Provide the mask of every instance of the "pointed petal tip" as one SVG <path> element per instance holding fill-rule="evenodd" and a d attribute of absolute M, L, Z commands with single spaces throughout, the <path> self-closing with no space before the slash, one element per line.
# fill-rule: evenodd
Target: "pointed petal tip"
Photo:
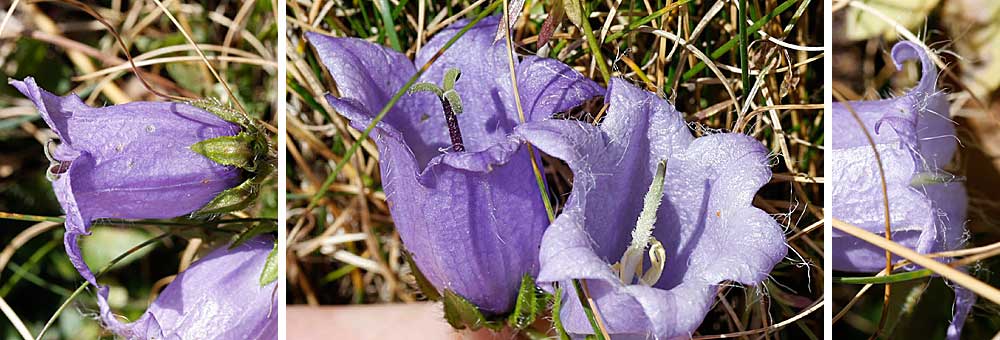
<path fill-rule="evenodd" d="M 926 50 L 920 45 L 916 43 L 908 41 L 902 41 L 893 46 L 891 54 L 894 64 L 897 70 L 902 70 L 905 62 L 911 60 L 919 60 L 921 69 L 921 77 L 918 84 L 911 92 L 922 92 L 931 93 L 935 91 L 938 77 L 938 70 L 933 60 Z"/>

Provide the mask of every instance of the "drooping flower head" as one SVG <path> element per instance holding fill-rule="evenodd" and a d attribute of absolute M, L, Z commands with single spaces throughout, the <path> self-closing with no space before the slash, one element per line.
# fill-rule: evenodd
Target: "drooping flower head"
<path fill-rule="evenodd" d="M 438 290 L 449 289 L 480 307 L 484 312 L 502 314 L 512 307 L 523 275 L 537 273 L 537 251 L 542 233 L 548 222 L 526 147 L 508 134 L 520 123 L 511 87 L 505 44 L 493 42 L 499 18 L 489 17 L 475 25 L 438 59 L 419 79 L 422 85 L 403 97 L 374 129 L 371 135 L 378 147 L 383 187 L 397 230 L 419 269 Z M 307 36 L 336 82 L 340 97 L 328 96 L 329 103 L 358 130 L 363 130 L 390 99 L 416 71 L 414 64 L 401 53 L 355 38 L 334 38 L 310 32 Z M 526 121 L 541 120 L 603 93 L 598 85 L 556 60 L 519 55 L 515 71 Z M 416 65 L 423 65 L 468 22 L 460 20 L 437 35 L 416 54 Z"/>
<path fill-rule="evenodd" d="M 182 272 L 165 288 L 142 316 L 133 322 L 125 323 L 114 315 L 107 303 L 100 302 L 102 324 L 109 330 L 127 339 L 211 339 L 252 340 L 277 339 L 278 322 L 277 280 L 262 286 L 259 280 L 265 261 L 276 241 L 270 236 L 259 236 L 231 249 L 224 245 L 214 250 Z"/>
<path fill-rule="evenodd" d="M 850 106 L 861 119 L 879 151 L 885 172 L 894 241 L 922 253 L 928 253 L 958 248 L 961 244 L 967 201 L 963 184 L 943 169 L 950 163 L 957 147 L 954 124 L 950 119 L 947 100 L 944 94 L 936 89 L 937 69 L 921 47 L 909 42 L 901 42 L 892 49 L 892 58 L 899 69 L 906 60 L 920 59 L 923 74 L 918 85 L 901 97 L 874 101 L 859 101 L 833 104 L 833 147 L 827 155 L 832 162 L 833 212 L 835 217 L 879 235 L 885 235 L 882 187 L 874 154 L 864 132 L 846 106 Z M 860 272 L 877 272 L 885 268 L 885 253 L 883 249 L 834 230 L 833 235 L 833 265 L 836 270 Z"/>
<path fill-rule="evenodd" d="M 920 60 L 922 74 L 918 85 L 900 97 L 874 101 L 857 101 L 833 104 L 833 147 L 826 153 L 831 164 L 833 216 L 873 233 L 885 236 L 884 202 L 877 160 L 865 133 L 869 132 L 879 153 L 884 171 L 891 223 L 892 240 L 924 254 L 961 248 L 967 203 L 966 192 L 960 180 L 943 169 L 951 162 L 957 147 L 954 123 L 951 119 L 945 94 L 937 90 L 937 70 L 930 58 L 920 46 L 910 42 L 901 42 L 893 47 L 891 55 L 897 69 L 902 69 L 904 61 Z M 886 266 L 884 249 L 835 230 L 832 234 L 833 269 L 852 272 L 879 272 Z M 948 333 L 955 336 L 972 303 L 957 305 L 955 322 Z M 958 292 L 966 302 L 974 299 L 966 292 Z M 863 130 L 850 111 L 855 112 L 864 125 Z M 901 259 L 894 256 L 893 263 Z"/>
<path fill-rule="evenodd" d="M 610 84 L 606 100 L 609 105 L 605 120 L 598 127 L 579 121 L 547 120 L 519 126 L 515 132 L 544 152 L 565 161 L 574 172 L 573 190 L 563 211 L 545 233 L 541 246 L 539 282 L 567 286 L 560 317 L 568 333 L 593 334 L 591 327 L 570 284 L 571 279 L 584 279 L 612 338 L 653 338 L 665 339 L 689 337 L 709 311 L 719 283 L 729 280 L 745 284 L 760 283 L 787 252 L 781 227 L 766 213 L 750 204 L 754 195 L 771 178 L 767 151 L 761 143 L 743 134 L 723 133 L 694 138 L 680 114 L 666 101 L 616 78 Z"/>
<path fill-rule="evenodd" d="M 85 279 L 96 285 L 93 275 L 82 259 L 77 241 L 79 236 L 88 234 L 92 220 L 102 218 L 133 219 L 171 218 L 190 214 L 201 209 L 224 191 L 241 183 L 242 169 L 221 165 L 191 149 L 192 145 L 214 138 L 237 135 L 241 130 L 238 125 L 228 122 L 205 110 L 183 103 L 157 102 L 136 102 L 99 108 L 88 107 L 75 94 L 59 97 L 41 89 L 30 76 L 23 81 L 11 81 L 12 85 L 34 102 L 43 119 L 60 138 L 60 142 L 51 153 L 53 164 L 48 173 L 57 197 L 66 215 L 65 245 L 71 261 Z"/>
<path fill-rule="evenodd" d="M 70 261 L 86 280 L 97 287 L 99 305 L 106 306 L 108 288 L 100 286 L 88 265 L 84 262 L 77 239 L 83 235 L 89 235 L 92 222 L 100 218 L 132 219 L 172 218 L 194 214 L 210 214 L 239 209 L 252 202 L 256 191 L 253 186 L 265 176 L 249 176 L 254 172 L 268 173 L 273 166 L 260 153 L 269 147 L 261 136 L 250 132 L 254 127 L 228 113 L 223 108 L 209 104 L 202 108 L 184 103 L 160 102 L 136 102 L 99 108 L 88 107 L 74 94 L 60 97 L 43 90 L 29 77 L 22 81 L 10 81 L 12 85 L 34 102 L 43 119 L 60 139 L 58 146 L 46 153 L 52 163 L 47 174 L 66 217 L 64 243 Z"/>

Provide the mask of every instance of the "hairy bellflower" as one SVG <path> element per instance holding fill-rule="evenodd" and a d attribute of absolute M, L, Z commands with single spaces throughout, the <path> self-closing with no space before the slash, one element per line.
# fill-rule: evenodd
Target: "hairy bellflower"
<path fill-rule="evenodd" d="M 892 240 L 923 254 L 956 249 L 962 247 L 967 200 L 965 189 L 960 179 L 944 170 L 956 152 L 955 123 L 950 119 L 948 103 L 944 93 L 937 90 L 937 69 L 930 58 L 920 46 L 910 42 L 900 42 L 893 47 L 891 55 L 897 69 L 902 69 L 904 61 L 919 60 L 922 74 L 918 85 L 902 96 L 874 101 L 857 101 L 833 104 L 833 147 L 826 153 L 831 163 L 833 216 L 873 233 L 885 236 L 885 224 L 882 182 L 876 158 L 865 132 L 871 136 L 881 158 L 889 206 Z M 833 229 L 831 250 L 834 270 L 853 272 L 880 272 L 886 265 L 885 250 Z M 963 289 L 958 289 L 955 316 L 948 337 L 956 337 L 975 298 Z M 863 124 L 863 129 L 852 114 L 852 109 Z M 893 257 L 893 264 L 901 259 Z M 912 265 L 903 269 L 915 269 Z"/>
<path fill-rule="evenodd" d="M 573 190 L 563 211 L 545 233 L 541 245 L 539 282 L 549 291 L 557 281 L 565 288 L 560 316 L 566 331 L 577 336 L 594 332 L 569 281 L 575 279 L 584 279 L 612 338 L 665 339 L 690 337 L 710 309 L 719 284 L 727 280 L 749 285 L 762 282 L 775 264 L 787 254 L 782 229 L 767 213 L 751 205 L 754 194 L 771 178 L 766 148 L 759 142 L 743 134 L 721 133 L 694 138 L 680 113 L 669 103 L 620 79 L 612 79 L 606 99 L 608 104 L 607 116 L 598 127 L 584 122 L 555 119 L 524 124 L 514 132 L 551 156 L 564 160 L 574 172 Z"/>
<path fill-rule="evenodd" d="M 98 219 L 152 219 L 214 214 L 240 209 L 251 203 L 256 195 L 256 185 L 274 168 L 265 155 L 269 147 L 266 140 L 252 123 L 212 102 L 185 103 L 169 102 L 137 102 L 98 108 L 89 107 L 75 94 L 60 97 L 41 89 L 30 76 L 23 81 L 9 81 L 13 86 L 34 102 L 41 116 L 61 141 L 52 149 L 47 144 L 46 155 L 52 163 L 46 174 L 52 183 L 55 194 L 65 214 L 64 245 L 71 263 L 87 281 L 98 288 L 98 304 L 106 308 L 108 288 L 99 285 L 92 271 L 84 261 L 78 239 L 89 234 L 92 223 Z"/>
<path fill-rule="evenodd" d="M 370 133 L 378 147 L 382 182 L 394 222 L 417 267 L 437 289 L 454 291 L 489 314 L 502 314 L 512 309 L 523 275 L 538 273 L 537 252 L 542 233 L 548 222 L 525 144 L 509 135 L 520 122 L 512 93 L 505 45 L 493 43 L 499 18 L 490 16 L 471 28 L 422 75 L 411 93 L 404 95 Z M 415 64 L 396 51 L 355 38 L 335 38 L 309 32 L 308 39 L 336 82 L 340 97 L 328 96 L 329 103 L 361 131 L 416 72 Z M 540 120 L 602 94 L 602 88 L 557 60 L 517 55 L 516 74 L 526 121 Z M 423 65 L 468 22 L 460 20 L 434 37 L 416 54 L 416 65 Z"/>

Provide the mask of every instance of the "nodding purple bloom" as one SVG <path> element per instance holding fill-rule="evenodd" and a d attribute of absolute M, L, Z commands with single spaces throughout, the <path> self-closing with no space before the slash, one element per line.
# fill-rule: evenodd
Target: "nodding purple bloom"
<path fill-rule="evenodd" d="M 271 236 L 259 236 L 231 249 L 225 246 L 217 248 L 182 272 L 159 294 L 154 302 L 140 318 L 130 323 L 125 323 L 115 316 L 106 302 L 100 301 L 101 322 L 112 332 L 127 339 L 277 339 L 278 323 L 276 281 L 261 287 L 259 280 L 265 261 L 275 242 Z"/>
<path fill-rule="evenodd" d="M 241 127 L 228 122 L 205 110 L 183 103 L 157 102 L 136 102 L 99 108 L 88 107 L 75 94 L 59 97 L 41 89 L 30 76 L 23 81 L 10 81 L 12 85 L 34 102 L 43 119 L 60 138 L 60 144 L 48 155 L 54 164 L 48 171 L 55 193 L 66 215 L 64 243 L 70 260 L 85 279 L 96 286 L 94 275 L 83 260 L 77 240 L 82 235 L 88 235 L 92 220 L 101 218 L 132 219 L 171 218 L 187 215 L 200 209 L 223 191 L 241 183 L 241 169 L 220 165 L 189 148 L 194 144 L 211 138 L 236 135 Z"/>
<path fill-rule="evenodd" d="M 892 58 L 898 70 L 906 60 L 920 60 L 923 74 L 918 85 L 901 97 L 874 101 L 860 101 L 833 104 L 833 147 L 827 154 L 832 166 L 833 216 L 873 233 L 885 236 L 884 203 L 877 161 L 868 140 L 850 110 L 856 113 L 873 139 L 884 168 L 891 220 L 892 240 L 923 254 L 956 249 L 962 246 L 967 200 L 964 187 L 960 179 L 944 170 L 951 160 L 957 148 L 954 123 L 950 120 L 947 98 L 936 87 L 938 72 L 931 59 L 921 47 L 911 42 L 899 42 L 892 50 Z M 879 272 L 885 268 L 885 250 L 835 230 L 832 234 L 833 269 L 852 272 Z M 964 297 L 956 309 L 956 319 L 948 334 L 955 337 L 974 299 L 965 292 L 958 292 Z"/>
<path fill-rule="evenodd" d="M 371 133 L 378 147 L 383 187 L 398 231 L 419 269 L 437 289 L 449 289 L 478 306 L 487 314 L 501 314 L 512 309 L 523 274 L 537 274 L 537 252 L 542 233 L 548 223 L 527 150 L 523 143 L 508 135 L 520 123 L 512 92 L 505 44 L 493 43 L 499 18 L 490 17 L 475 25 L 449 49 L 420 77 L 416 92 L 404 95 Z M 355 38 L 334 38 L 310 32 L 307 37 L 336 82 L 340 97 L 327 96 L 329 102 L 359 130 L 363 130 L 390 99 L 416 71 L 414 64 L 401 53 Z M 516 74 L 526 121 L 536 121 L 573 107 L 604 92 L 598 85 L 556 60 L 517 55 Z M 416 65 L 423 65 L 468 22 L 459 21 L 437 35 L 416 54 Z"/>
<path fill-rule="evenodd" d="M 782 229 L 771 216 L 750 204 L 757 190 L 771 179 L 767 149 L 759 142 L 743 134 L 723 133 L 694 138 L 680 113 L 664 100 L 616 78 L 609 85 L 607 118 L 598 126 L 576 121 L 548 120 L 519 126 L 515 132 L 544 152 L 567 162 L 574 173 L 573 190 L 563 211 L 544 234 L 540 254 L 539 283 L 558 283 L 567 288 L 560 317 L 568 333 L 591 335 L 593 331 L 569 282 L 573 279 L 584 279 L 612 338 L 688 338 L 699 325 L 712 305 L 719 284 L 728 280 L 750 285 L 764 281 L 775 264 L 787 254 Z"/>

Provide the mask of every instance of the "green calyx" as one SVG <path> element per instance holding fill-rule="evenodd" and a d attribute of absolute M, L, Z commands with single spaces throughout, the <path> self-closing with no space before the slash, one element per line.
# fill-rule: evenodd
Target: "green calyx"
<path fill-rule="evenodd" d="M 531 326 L 544 312 L 547 308 L 552 297 L 536 286 L 534 278 L 530 275 L 526 274 L 522 278 L 522 282 L 516 302 L 514 311 L 507 317 L 507 322 L 509 326 L 518 329 L 525 329 Z"/>
<path fill-rule="evenodd" d="M 910 185 L 913 187 L 918 187 L 935 184 L 941 184 L 964 181 L 963 177 L 953 175 L 943 171 L 927 171 L 914 174 L 914 175 L 911 179 Z"/>
<path fill-rule="evenodd" d="M 502 330 L 503 324 L 497 320 L 489 320 L 484 315 L 476 306 L 463 297 L 455 293 L 449 289 L 445 289 L 443 293 L 443 299 L 445 318 L 452 327 L 456 329 L 463 329 L 468 328 L 472 330 L 477 330 L 484 327 L 495 330 Z"/>
<path fill-rule="evenodd" d="M 244 182 L 220 193 L 211 201 L 194 214 L 199 215 L 221 214 L 241 210 L 255 203 L 261 184 L 275 171 L 277 158 L 268 136 L 256 120 L 221 103 L 218 99 L 210 98 L 186 103 L 203 109 L 226 121 L 239 125 L 242 129 L 240 133 L 232 136 L 223 136 L 204 140 L 190 146 L 191 150 L 210 159 L 218 164 L 243 169 L 246 175 Z"/>
<path fill-rule="evenodd" d="M 438 301 L 442 299 L 441 294 L 436 289 L 417 267 L 410 253 L 404 250 L 403 253 L 403 257 L 411 269 L 412 274 L 414 275 L 417 286 L 428 299 L 432 301 Z"/>
<path fill-rule="evenodd" d="M 428 299 L 434 301 L 442 301 L 447 322 L 455 329 L 467 329 L 476 330 L 485 328 L 497 331 L 505 326 L 520 330 L 526 330 L 545 314 L 554 297 L 536 286 L 535 280 L 530 274 L 525 274 L 522 278 L 520 287 L 513 310 L 504 315 L 495 315 L 487 316 L 474 304 L 450 289 L 444 289 L 440 294 L 416 266 L 409 252 L 404 252 L 404 257 L 409 265 L 416 280 L 416 284 Z"/>
<path fill-rule="evenodd" d="M 255 170 L 253 146 L 253 137 L 244 132 L 234 136 L 225 136 L 208 139 L 194 144 L 190 147 L 192 151 L 202 155 L 222 165 L 239 167 L 249 171 Z"/>
<path fill-rule="evenodd" d="M 444 306 L 445 318 L 453 328 L 477 330 L 483 328 L 494 330 L 499 330 L 506 326 L 519 330 L 529 329 L 545 313 L 553 297 L 536 286 L 534 278 L 530 274 L 525 274 L 522 279 L 514 310 L 505 315 L 487 316 L 482 313 L 479 308 L 463 297 L 448 289 L 444 290 L 442 299 Z"/>
<path fill-rule="evenodd" d="M 259 285 L 263 287 L 277 280 L 278 276 L 277 251 L 277 243 L 276 241 L 274 247 L 269 253 L 265 262 L 264 268 L 261 273 L 259 280 Z"/>

